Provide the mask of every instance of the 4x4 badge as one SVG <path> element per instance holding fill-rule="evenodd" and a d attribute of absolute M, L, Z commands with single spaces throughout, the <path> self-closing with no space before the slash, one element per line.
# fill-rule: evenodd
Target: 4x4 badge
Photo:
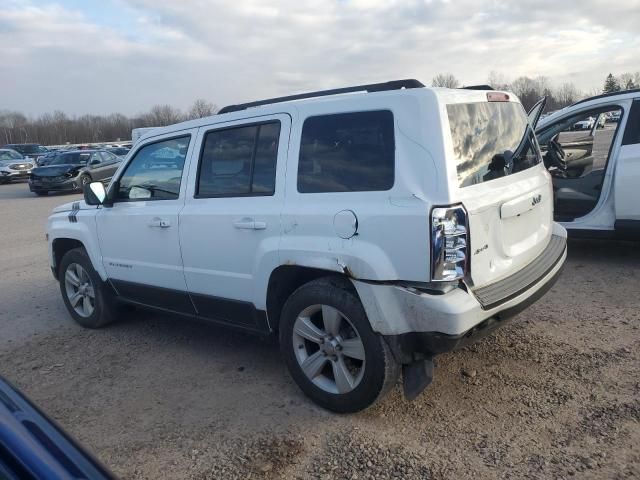
<path fill-rule="evenodd" d="M 539 195 L 533 197 L 532 200 L 532 204 L 530 205 L 534 206 L 540 203 L 542 199 L 542 198 L 541 194 L 537 194 Z"/>

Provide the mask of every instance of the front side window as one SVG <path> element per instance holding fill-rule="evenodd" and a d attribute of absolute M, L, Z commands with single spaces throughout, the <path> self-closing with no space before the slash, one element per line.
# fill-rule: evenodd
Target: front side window
<path fill-rule="evenodd" d="M 521 104 L 512 102 L 478 102 L 447 105 L 447 109 L 459 186 L 464 187 L 488 181 L 524 170 L 541 162 L 541 156 L 534 135 L 529 125 L 527 116 Z"/>
<path fill-rule="evenodd" d="M 273 195 L 275 188 L 276 163 L 280 130 L 280 121 L 261 124 L 235 127 L 208 132 L 205 136 L 201 158 L 196 197 L 264 195 Z"/>
<path fill-rule="evenodd" d="M 395 148 L 393 115 L 389 110 L 335 114 L 310 117 L 305 120 L 302 132 L 298 171 L 297 186 L 299 193 L 382 191 L 391 189 L 394 181 Z"/>
<path fill-rule="evenodd" d="M 139 149 L 116 184 L 115 201 L 168 200 L 177 199 L 179 195 L 183 170 L 190 140 L 190 135 L 169 139 L 146 145 Z"/>

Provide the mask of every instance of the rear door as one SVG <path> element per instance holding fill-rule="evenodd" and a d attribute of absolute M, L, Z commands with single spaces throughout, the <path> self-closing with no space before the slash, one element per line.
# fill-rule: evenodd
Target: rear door
<path fill-rule="evenodd" d="M 278 249 L 281 230 L 280 219 L 284 197 L 284 179 L 291 119 L 287 114 L 256 117 L 252 119 L 209 126 L 200 128 L 197 141 L 199 156 L 192 164 L 185 206 L 180 216 L 180 237 L 186 282 L 194 304 L 200 316 L 251 328 L 265 328 L 265 322 L 255 310 L 266 310 L 264 294 L 270 273 L 278 264 Z"/>
<path fill-rule="evenodd" d="M 540 255 L 549 243 L 553 226 L 552 218 L 553 200 L 550 178 L 541 162 L 541 157 L 538 145 L 522 105 L 512 101 L 487 101 L 470 103 L 448 104 L 447 109 L 458 182 L 456 198 L 463 203 L 468 213 L 471 246 L 469 250 L 471 275 L 474 286 L 482 286 L 512 275 Z M 500 93 L 493 96 L 500 99 Z"/>

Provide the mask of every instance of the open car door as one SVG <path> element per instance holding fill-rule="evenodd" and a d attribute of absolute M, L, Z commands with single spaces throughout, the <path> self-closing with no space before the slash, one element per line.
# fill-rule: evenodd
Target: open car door
<path fill-rule="evenodd" d="M 544 110 L 546 103 L 547 98 L 548 97 L 544 96 L 529 110 L 528 115 L 529 122 L 532 128 L 535 130 L 538 122 Z"/>

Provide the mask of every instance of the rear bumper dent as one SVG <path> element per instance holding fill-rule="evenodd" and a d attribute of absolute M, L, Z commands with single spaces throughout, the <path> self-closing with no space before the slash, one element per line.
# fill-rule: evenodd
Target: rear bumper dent
<path fill-rule="evenodd" d="M 549 290 L 558 278 L 566 257 L 566 234 L 561 233 L 562 248 L 558 250 L 548 268 L 536 278 L 531 279 L 529 286 L 506 298 L 502 302 L 484 307 L 474 294 L 461 288 L 457 288 L 441 295 L 432 295 L 411 290 L 397 285 L 379 284 L 355 280 L 353 281 L 374 331 L 386 336 L 394 336 L 412 333 L 419 333 L 437 339 L 437 343 L 447 340 L 454 342 L 454 347 L 471 332 L 482 330 L 488 326 L 498 326 L 506 318 L 514 315 L 536 301 Z"/>

